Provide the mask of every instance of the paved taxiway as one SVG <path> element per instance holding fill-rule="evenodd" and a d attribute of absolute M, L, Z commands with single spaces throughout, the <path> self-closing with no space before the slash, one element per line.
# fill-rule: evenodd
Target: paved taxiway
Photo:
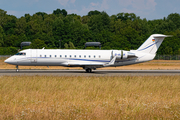
<path fill-rule="evenodd" d="M 180 70 L 96 70 L 91 73 L 87 73 L 83 70 L 19 70 L 19 72 L 16 72 L 15 68 L 14 70 L 0 70 L 0 76 L 19 76 L 24 75 L 33 76 L 37 75 L 42 76 L 42 75 L 55 76 L 153 76 L 170 75 L 180 75 Z"/>

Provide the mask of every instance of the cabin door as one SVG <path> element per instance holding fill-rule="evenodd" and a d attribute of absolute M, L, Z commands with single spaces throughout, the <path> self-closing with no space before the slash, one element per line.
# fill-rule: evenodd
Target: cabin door
<path fill-rule="evenodd" d="M 31 54 L 30 52 L 31 56 L 31 63 L 37 63 L 37 50 L 31 50 Z"/>

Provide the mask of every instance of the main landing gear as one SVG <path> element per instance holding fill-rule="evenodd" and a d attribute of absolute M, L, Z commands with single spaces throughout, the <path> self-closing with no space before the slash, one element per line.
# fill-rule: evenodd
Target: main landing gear
<path fill-rule="evenodd" d="M 90 68 L 86 68 L 88 69 L 85 69 L 87 73 L 91 73 L 92 71 L 92 69 Z"/>
<path fill-rule="evenodd" d="M 18 72 L 19 71 L 18 66 L 17 64 L 16 66 L 16 72 Z"/>

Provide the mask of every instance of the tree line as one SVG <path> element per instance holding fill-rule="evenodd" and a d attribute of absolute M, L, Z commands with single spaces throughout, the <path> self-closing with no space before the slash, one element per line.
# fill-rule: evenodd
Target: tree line
<path fill-rule="evenodd" d="M 173 37 L 165 39 L 157 53 L 159 54 L 180 55 L 180 14 L 176 13 L 173 13 L 162 19 L 152 20 L 142 19 L 138 16 L 133 13 L 119 13 L 116 15 L 109 16 L 106 12 L 95 11 L 91 11 L 85 16 L 80 16 L 76 14 L 68 14 L 65 9 L 58 9 L 54 10 L 52 14 L 48 14 L 44 12 L 38 12 L 32 15 L 26 14 L 20 18 L 18 18 L 12 15 L 8 15 L 6 11 L 0 9 L 0 54 L 12 54 L 16 53 L 19 48 L 20 50 L 20 43 L 24 41 L 28 41 L 32 42 L 30 48 L 40 48 L 40 49 L 44 47 L 48 49 L 55 49 L 60 47 L 60 43 L 62 49 L 83 49 L 86 42 L 101 42 L 102 46 L 102 49 L 112 49 L 125 50 L 136 49 L 152 34 L 162 34 L 173 35 Z"/>

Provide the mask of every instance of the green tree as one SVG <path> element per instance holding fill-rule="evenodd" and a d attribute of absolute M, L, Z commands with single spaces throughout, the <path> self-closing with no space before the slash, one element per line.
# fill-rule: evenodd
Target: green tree
<path fill-rule="evenodd" d="M 67 11 L 64 9 L 61 10 L 59 9 L 56 10 L 55 11 L 54 9 L 53 14 L 57 15 L 61 14 L 65 16 L 67 16 Z"/>
<path fill-rule="evenodd" d="M 169 15 L 168 14 L 167 21 L 171 21 L 170 20 L 175 24 L 177 28 L 180 28 L 180 14 L 177 13 L 173 13 Z"/>
<path fill-rule="evenodd" d="M 69 47 L 67 43 L 65 43 L 64 46 L 65 49 L 69 49 Z"/>
<path fill-rule="evenodd" d="M 4 31 L 5 33 L 10 35 L 15 34 L 16 23 L 17 19 L 15 16 L 9 15 L 5 17 L 6 20 L 3 26 Z"/>
<path fill-rule="evenodd" d="M 168 55 L 172 55 L 173 53 L 173 51 L 171 47 L 170 46 L 166 46 L 163 50 L 164 50 L 163 53 L 163 54 Z"/>
<path fill-rule="evenodd" d="M 53 36 L 55 40 L 55 44 L 58 49 L 59 45 L 59 40 L 64 40 L 63 36 L 65 36 L 65 30 L 64 32 L 65 27 L 64 26 L 64 22 L 60 17 L 56 17 L 54 21 L 53 20 L 52 28 Z"/>
<path fill-rule="evenodd" d="M 83 24 L 87 24 L 89 21 L 90 17 L 88 16 L 83 16 L 81 19 L 81 20 Z"/>
<path fill-rule="evenodd" d="M 43 18 L 42 16 L 37 16 L 39 15 L 35 14 L 31 17 L 31 21 L 29 22 L 28 23 L 31 34 L 32 35 L 34 35 L 39 32 L 42 33 L 42 30 Z"/>
<path fill-rule="evenodd" d="M 69 49 L 75 49 L 75 47 L 73 43 L 71 42 L 70 41 L 68 47 L 69 45 Z"/>
<path fill-rule="evenodd" d="M 180 55 L 180 47 L 178 50 L 178 55 Z"/>
<path fill-rule="evenodd" d="M 52 16 L 49 16 L 45 18 L 42 24 L 42 32 L 43 32 L 49 35 L 49 36 L 53 36 L 53 31 L 52 30 L 53 26 L 52 28 L 54 20 L 50 17 Z"/>
<path fill-rule="evenodd" d="M 131 27 L 130 26 L 126 27 L 122 32 L 122 34 L 125 38 L 126 37 L 130 44 L 130 49 L 136 49 L 140 46 L 139 42 L 140 44 L 140 40 L 136 38 L 138 38 L 139 37 L 138 32 L 134 29 Z"/>
<path fill-rule="evenodd" d="M 38 16 L 42 16 L 42 17 L 44 21 L 44 17 L 48 14 L 44 12 L 38 12 L 36 13 Z"/>
<path fill-rule="evenodd" d="M 16 35 L 25 34 L 26 33 L 26 29 L 27 25 L 25 17 L 20 17 L 22 18 L 17 19 L 16 24 L 15 33 Z"/>
<path fill-rule="evenodd" d="M 5 25 L 7 20 L 6 19 L 7 15 L 7 11 L 5 11 L 1 9 L 0 10 L 0 26 L 4 27 L 4 25 Z"/>
<path fill-rule="evenodd" d="M 158 51 L 158 54 L 179 54 L 180 42 L 180 14 L 176 13 L 173 13 L 161 19 L 155 20 L 150 20 L 142 19 L 138 16 L 133 13 L 119 13 L 116 15 L 109 16 L 106 12 L 93 11 L 89 11 L 88 15 L 82 17 L 74 13 L 72 14 L 67 14 L 67 11 L 65 9 L 59 10 L 61 9 L 54 10 L 52 14 L 48 14 L 44 12 L 38 12 L 34 15 L 26 14 L 22 18 L 17 18 L 11 15 L 7 15 L 6 11 L 0 9 L 0 47 L 19 47 L 21 42 L 26 41 L 31 41 L 34 45 L 38 41 L 37 44 L 38 45 L 43 42 L 44 45 L 42 45 L 38 48 L 46 47 L 51 48 L 59 48 L 59 40 L 63 40 L 61 42 L 64 48 L 74 48 L 73 45 L 70 45 L 70 41 L 77 48 L 83 49 L 86 42 L 101 42 L 102 46 L 102 49 L 122 49 L 127 50 L 132 49 L 136 49 L 152 34 L 169 34 L 174 36 L 171 38 L 167 38 L 162 44 Z M 10 49 L 3 49 L 3 53 L 9 53 Z"/>
<path fill-rule="evenodd" d="M 67 11 L 64 9 L 62 9 L 61 13 L 65 16 L 67 16 Z"/>
<path fill-rule="evenodd" d="M 18 40 L 18 36 L 17 35 L 9 34 L 11 35 L 6 35 L 4 39 L 4 46 L 7 47 L 15 47 L 16 46 L 15 42 L 16 44 L 16 40 Z"/>
<path fill-rule="evenodd" d="M 5 35 L 2 27 L 0 25 L 0 46 L 1 48 L 4 44 L 4 37 Z"/>
<path fill-rule="evenodd" d="M 88 16 L 96 15 L 100 15 L 102 13 L 96 10 L 94 11 L 92 11 L 88 12 Z"/>
<path fill-rule="evenodd" d="M 39 39 L 36 39 L 31 43 L 30 48 L 37 49 L 42 49 L 43 47 L 47 48 L 46 44 L 44 43 L 45 42 Z"/>
<path fill-rule="evenodd" d="M 90 21 L 89 20 L 88 25 L 90 29 L 91 30 L 95 33 L 97 33 L 103 30 L 104 29 L 108 29 L 110 26 L 109 27 L 110 23 L 110 18 L 106 12 L 102 12 L 101 15 L 95 15 L 91 16 Z"/>
<path fill-rule="evenodd" d="M 114 31 L 116 35 L 118 35 L 122 34 L 122 31 L 126 28 L 126 24 L 121 20 L 119 19 L 112 24 L 113 25 L 112 28 L 115 29 L 110 31 Z"/>
<path fill-rule="evenodd" d="M 121 21 L 125 21 L 129 20 L 133 21 L 139 18 L 140 17 L 135 17 L 137 16 L 133 13 L 118 13 L 117 16 L 117 18 L 123 20 Z"/>
<path fill-rule="evenodd" d="M 26 14 L 24 15 L 27 23 L 28 22 L 32 19 L 31 18 L 30 14 Z"/>

